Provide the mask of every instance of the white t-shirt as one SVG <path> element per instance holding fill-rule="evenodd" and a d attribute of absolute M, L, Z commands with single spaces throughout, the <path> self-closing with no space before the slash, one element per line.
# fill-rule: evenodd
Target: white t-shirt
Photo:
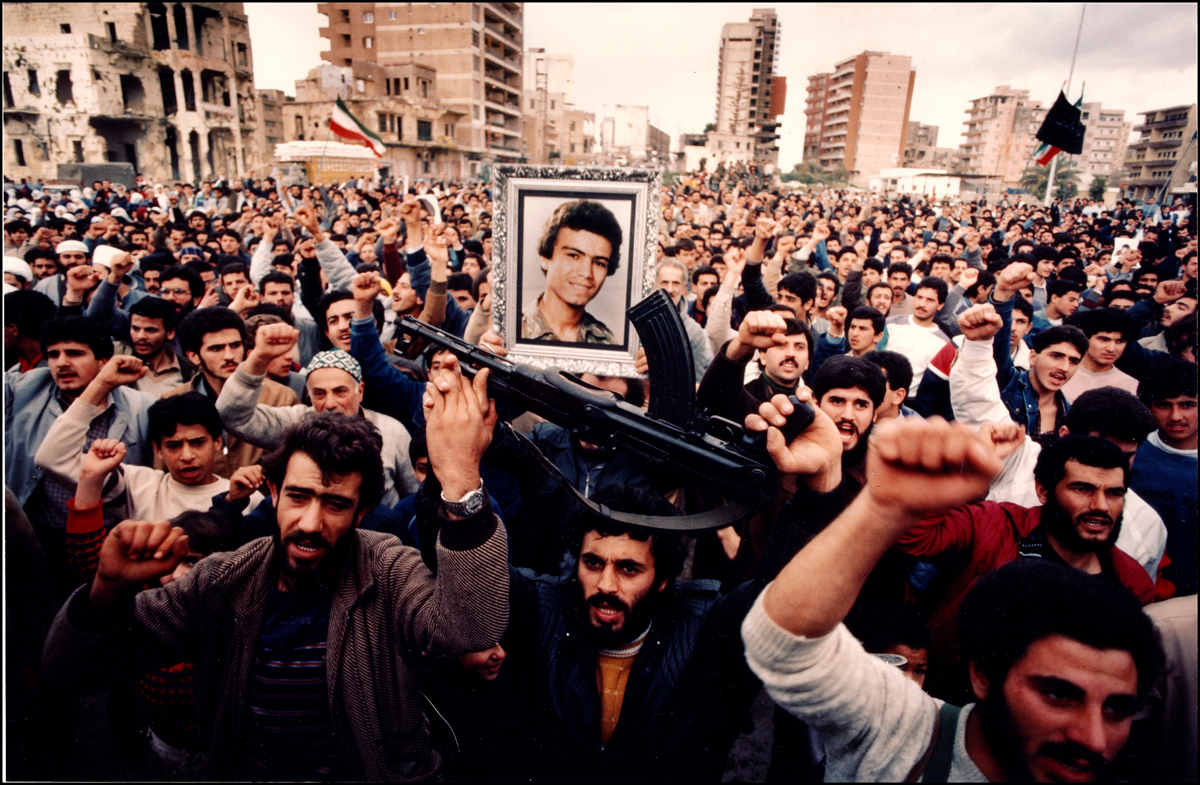
<path fill-rule="evenodd" d="M 917 390 L 928 364 L 950 339 L 936 324 L 926 327 L 915 324 L 911 315 L 891 317 L 887 320 L 888 337 L 885 350 L 897 352 L 905 356 L 912 365 L 913 379 L 910 390 Z"/>

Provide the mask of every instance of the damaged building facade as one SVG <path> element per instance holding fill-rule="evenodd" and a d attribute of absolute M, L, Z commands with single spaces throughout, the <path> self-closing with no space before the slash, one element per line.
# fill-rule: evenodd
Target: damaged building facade
<path fill-rule="evenodd" d="M 287 140 L 340 140 L 329 133 L 329 123 L 336 100 L 340 97 L 355 117 L 379 136 L 388 151 L 378 162 L 380 177 L 459 180 L 477 176 L 471 165 L 478 156 L 462 148 L 458 140 L 457 124 L 468 116 L 467 107 L 447 105 L 439 97 L 437 71 L 431 67 L 411 62 L 397 65 L 381 66 L 371 63 L 358 63 L 348 66 L 325 64 L 311 70 L 306 79 L 296 81 L 296 98 L 282 104 L 282 126 Z"/>
<path fill-rule="evenodd" d="M 241 3 L 112 3 L 108 4 L 4 3 L 3 124 L 5 174 L 13 179 L 54 181 L 59 163 L 127 162 L 148 179 L 159 182 L 249 176 L 270 165 L 260 122 L 263 107 L 253 84 L 253 64 L 248 24 Z"/>

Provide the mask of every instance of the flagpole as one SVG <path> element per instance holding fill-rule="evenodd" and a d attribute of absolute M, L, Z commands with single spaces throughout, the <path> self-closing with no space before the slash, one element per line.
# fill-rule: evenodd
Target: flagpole
<path fill-rule="evenodd" d="M 1069 96 L 1082 28 L 1083 21 L 1087 3 L 1083 3 L 1081 9 L 1080 20 L 1067 82 L 1065 95 Z M 1044 207 L 1050 207 L 1052 203 L 1054 188 L 1054 180 L 1056 173 L 1058 155 L 1051 159 L 1046 193 L 1044 201 Z"/>

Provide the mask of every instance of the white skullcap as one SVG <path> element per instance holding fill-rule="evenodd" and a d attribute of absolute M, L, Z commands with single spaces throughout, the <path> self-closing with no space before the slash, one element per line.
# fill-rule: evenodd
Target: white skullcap
<path fill-rule="evenodd" d="M 85 254 L 89 253 L 86 244 L 81 241 L 75 240 L 64 240 L 57 245 L 56 249 L 56 253 L 61 254 L 65 252 L 76 252 Z"/>

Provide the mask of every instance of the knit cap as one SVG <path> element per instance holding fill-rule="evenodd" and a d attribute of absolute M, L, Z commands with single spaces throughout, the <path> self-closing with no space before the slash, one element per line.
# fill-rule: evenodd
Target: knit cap
<path fill-rule="evenodd" d="M 348 373 L 358 382 L 363 382 L 363 371 L 358 361 L 348 353 L 338 348 L 317 353 L 312 359 L 304 371 L 309 374 L 316 370 L 324 368 L 337 368 Z"/>

